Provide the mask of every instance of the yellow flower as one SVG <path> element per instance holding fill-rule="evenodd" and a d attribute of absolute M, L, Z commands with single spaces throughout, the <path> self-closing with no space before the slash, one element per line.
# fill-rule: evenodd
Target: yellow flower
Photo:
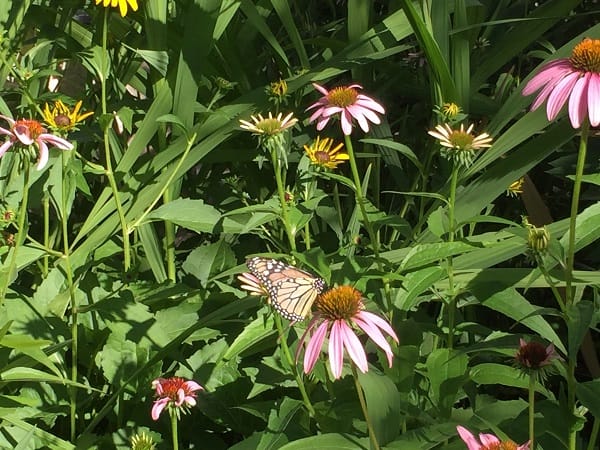
<path fill-rule="evenodd" d="M 462 112 L 462 109 L 457 104 L 453 103 L 444 103 L 442 106 L 441 110 L 445 117 L 449 118 L 447 119 L 452 119 Z"/>
<path fill-rule="evenodd" d="M 60 100 L 54 102 L 54 105 L 52 111 L 46 102 L 43 113 L 44 121 L 53 129 L 66 132 L 71 131 L 75 128 L 77 124 L 81 122 L 94 113 L 92 112 L 87 112 L 80 114 L 80 111 L 82 104 L 81 100 L 76 104 L 72 110 Z"/>
<path fill-rule="evenodd" d="M 507 194 L 510 196 L 518 196 L 518 195 L 523 193 L 523 188 L 525 180 L 523 176 L 517 180 L 510 184 L 510 185 L 507 190 Z"/>
<path fill-rule="evenodd" d="M 349 154 L 340 151 L 343 147 L 342 142 L 332 149 L 334 139 L 326 138 L 321 140 L 318 136 L 317 139 L 313 142 L 311 146 L 304 145 L 305 150 L 312 163 L 313 164 L 330 169 L 335 169 L 340 164 L 349 159 Z"/>
<path fill-rule="evenodd" d="M 119 7 L 120 12 L 122 17 L 126 15 L 130 6 L 133 11 L 138 11 L 138 5 L 137 0 L 96 0 L 96 5 L 102 4 L 102 6 L 107 7 L 115 7 L 113 8 Z"/>

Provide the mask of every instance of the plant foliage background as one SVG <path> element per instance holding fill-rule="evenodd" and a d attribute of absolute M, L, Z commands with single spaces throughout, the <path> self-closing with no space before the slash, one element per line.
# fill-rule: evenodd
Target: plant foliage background
<path fill-rule="evenodd" d="M 292 263 L 324 278 L 330 286 L 348 284 L 364 292 L 368 309 L 388 318 L 399 337 L 392 368 L 374 346 L 368 347 L 370 370 L 358 376 L 380 446 L 405 449 L 465 448 L 456 434 L 456 424 L 523 443 L 528 439 L 528 378 L 513 364 L 520 338 L 554 344 L 562 359 L 555 361 L 547 378 L 536 383 L 536 448 L 568 448 L 575 431 L 577 448 L 593 448 L 600 414 L 597 345 L 600 216 L 597 143 L 591 137 L 576 228 L 575 301 L 561 309 L 552 293 L 565 287 L 564 262 L 578 140 L 566 117 L 549 124 L 543 109 L 527 112 L 532 99 L 521 94 L 523 84 L 544 60 L 566 56 L 583 37 L 600 38 L 596 1 L 425 1 L 139 0 L 139 9 L 121 16 L 118 10 L 82 0 L 5 0 L 0 3 L 2 116 L 42 119 L 41 110 L 58 99 L 94 113 L 66 136 L 74 151 L 51 149 L 49 164 L 41 171 L 23 164 L 20 152 L 8 151 L 0 160 L 0 203 L 3 213 L 0 328 L 0 448 L 130 448 L 130 437 L 145 430 L 161 448 L 172 448 L 168 419 L 151 420 L 152 379 L 175 375 L 195 380 L 204 387 L 190 413 L 180 418 L 179 437 L 181 448 L 369 448 L 368 432 L 349 369 L 340 380 L 331 380 L 325 358 L 303 379 L 316 414 L 306 412 L 293 373 L 302 373 L 302 359 L 292 368 L 281 352 L 281 339 L 295 351 L 306 324 L 284 325 L 283 335 L 273 326 L 274 314 L 263 299 L 246 295 L 237 280 L 249 255 L 264 254 Z M 356 187 L 347 164 L 314 176 L 303 148 L 319 135 L 343 142 L 337 122 L 318 134 L 305 109 L 319 97 L 311 82 L 330 87 L 356 82 L 387 108 L 381 124 L 366 134 L 355 128 L 352 136 L 375 242 L 369 236 L 355 199 Z M 459 174 L 454 207 L 456 239 L 449 240 L 448 202 L 453 164 L 439 155 L 439 145 L 426 132 L 439 122 L 434 109 L 449 101 L 458 104 L 478 131 L 490 133 L 495 142 Z M 288 133 L 285 179 L 294 245 L 287 238 L 271 162 L 252 135 L 240 129 L 239 120 L 270 112 L 293 112 L 300 122 Z M 548 254 L 532 262 L 522 215 L 551 234 Z M 449 301 L 457 302 L 453 343 L 448 345 Z M 273 103 L 271 84 L 286 80 L 287 96 Z M 506 196 L 507 187 L 526 176 L 522 194 Z M 20 229 L 17 219 L 23 202 L 26 182 L 26 220 Z"/>

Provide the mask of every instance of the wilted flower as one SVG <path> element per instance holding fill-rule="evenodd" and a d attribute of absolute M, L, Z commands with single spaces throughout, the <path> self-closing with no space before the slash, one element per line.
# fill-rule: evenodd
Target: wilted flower
<path fill-rule="evenodd" d="M 155 450 L 156 446 L 151 436 L 145 433 L 146 432 L 142 432 L 135 435 L 131 438 L 131 450 Z"/>
<path fill-rule="evenodd" d="M 522 91 L 523 95 L 530 95 L 541 89 L 530 109 L 535 110 L 547 100 L 546 110 L 548 121 L 554 120 L 568 99 L 569 101 L 568 110 L 571 123 L 574 128 L 579 128 L 585 119 L 589 117 L 590 125 L 595 126 L 600 125 L 600 40 L 587 38 L 573 48 L 570 58 L 559 58 L 548 63 L 530 80 Z"/>
<path fill-rule="evenodd" d="M 47 103 L 46 104 L 43 112 L 44 120 L 51 128 L 61 131 L 66 132 L 73 130 L 77 124 L 94 114 L 92 112 L 88 112 L 80 114 L 80 110 L 82 105 L 82 100 L 78 101 L 72 110 L 60 100 L 59 100 L 54 103 L 52 111 Z"/>
<path fill-rule="evenodd" d="M 507 189 L 507 195 L 512 196 L 517 196 L 523 193 L 523 188 L 525 181 L 525 179 L 526 178 L 522 177 L 510 184 L 508 188 Z"/>
<path fill-rule="evenodd" d="M 203 390 L 202 386 L 192 380 L 187 380 L 180 377 L 173 377 L 169 378 L 157 378 L 152 382 L 152 386 L 156 391 L 156 399 L 154 402 L 151 413 L 152 419 L 157 420 L 165 407 L 168 407 L 172 413 L 179 415 L 180 411 L 187 412 L 188 408 L 196 405 L 196 391 Z"/>
<path fill-rule="evenodd" d="M 306 374 L 312 370 L 321 352 L 325 338 L 329 335 L 328 349 L 331 372 L 336 379 L 340 378 L 342 373 L 344 350 L 346 350 L 352 361 L 363 373 L 368 371 L 368 364 L 364 347 L 354 329 L 359 328 L 371 338 L 386 354 L 389 366 L 392 366 L 393 354 L 391 348 L 382 331 L 391 336 L 394 341 L 398 342 L 397 336 L 387 321 L 372 313 L 365 311 L 361 292 L 349 286 L 341 286 L 332 289 L 320 295 L 315 302 L 316 311 L 300 341 L 299 350 L 309 334 L 311 335 L 307 344 L 304 356 L 304 370 Z"/>
<path fill-rule="evenodd" d="M 364 132 L 369 132 L 369 122 L 376 124 L 381 124 L 380 119 L 375 112 L 382 114 L 386 113 L 383 106 L 370 97 L 359 93 L 357 89 L 362 89 L 362 85 L 354 84 L 347 86 L 337 87 L 329 91 L 320 85 L 313 83 L 313 86 L 324 95 L 316 102 L 307 108 L 306 111 L 316 108 L 310 117 L 309 122 L 317 121 L 317 130 L 322 130 L 333 116 L 339 113 L 342 130 L 345 135 L 350 135 L 352 131 L 352 118 L 356 119 L 359 125 Z"/>
<path fill-rule="evenodd" d="M 523 339 L 520 339 L 520 345 L 515 357 L 516 364 L 523 370 L 528 371 L 537 371 L 551 364 L 553 360 L 561 358 L 556 351 L 554 345 L 551 343 L 546 347 L 542 344 L 536 341 L 527 342 Z"/>
<path fill-rule="evenodd" d="M 29 148 L 32 144 L 36 144 L 38 151 L 38 159 L 37 170 L 43 169 L 47 163 L 49 157 L 48 152 L 48 144 L 63 150 L 69 150 L 73 149 L 73 145 L 68 141 L 60 137 L 47 133 L 45 128 L 38 121 L 30 119 L 21 119 L 16 121 L 9 117 L 0 115 L 0 117 L 8 122 L 11 126 L 10 130 L 6 129 L 0 127 L 0 133 L 9 136 L 8 140 L 0 146 L 0 157 L 15 144 L 19 143 Z"/>
<path fill-rule="evenodd" d="M 107 7 L 119 8 L 121 16 L 125 17 L 130 6 L 133 11 L 138 11 L 138 5 L 137 0 L 96 0 L 96 5 L 102 4 L 102 6 Z"/>
<path fill-rule="evenodd" d="M 457 426 L 457 431 L 461 438 L 467 445 L 467 450 L 529 450 L 529 441 L 519 446 L 511 440 L 506 441 L 502 441 L 492 434 L 485 434 L 483 433 L 479 435 L 479 440 L 469 431 L 465 428 L 461 426 Z"/>
<path fill-rule="evenodd" d="M 472 162 L 475 151 L 491 146 L 492 139 L 486 132 L 476 136 L 472 134 L 474 125 L 470 124 L 466 131 L 462 123 L 459 129 L 454 129 L 447 124 L 443 125 L 437 125 L 434 130 L 428 131 L 428 134 L 437 139 L 443 148 L 443 155 L 449 159 L 453 159 L 459 163 L 466 166 Z"/>
<path fill-rule="evenodd" d="M 312 164 L 329 169 L 335 169 L 337 166 L 345 161 L 349 160 L 349 154 L 339 151 L 344 148 L 342 142 L 333 148 L 332 147 L 334 142 L 333 139 L 327 138 L 321 139 L 318 137 L 310 146 L 304 145 L 304 149 Z"/>

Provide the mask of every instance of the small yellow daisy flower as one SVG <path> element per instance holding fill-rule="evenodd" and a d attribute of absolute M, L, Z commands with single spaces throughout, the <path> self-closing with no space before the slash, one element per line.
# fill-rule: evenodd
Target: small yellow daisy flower
<path fill-rule="evenodd" d="M 332 148 L 334 142 L 333 139 L 327 138 L 321 139 L 318 137 L 310 146 L 304 145 L 304 148 L 312 164 L 329 169 L 335 169 L 337 166 L 345 161 L 349 160 L 349 154 L 340 151 L 343 147 L 343 143 L 339 143 L 336 147 Z"/>
<path fill-rule="evenodd" d="M 60 100 L 54 102 L 52 110 L 46 102 L 43 114 L 44 121 L 52 128 L 59 131 L 66 132 L 72 131 L 76 126 L 78 124 L 93 114 L 93 112 L 79 113 L 82 105 L 82 100 L 78 101 L 72 110 Z"/>
<path fill-rule="evenodd" d="M 138 4 L 137 0 L 96 0 L 96 5 L 102 4 L 102 6 L 107 7 L 112 7 L 114 8 L 119 7 L 120 13 L 122 17 L 126 16 L 129 6 L 134 11 L 138 11 Z"/>
<path fill-rule="evenodd" d="M 523 193 L 523 186 L 525 181 L 524 177 L 522 177 L 510 184 L 507 190 L 507 195 L 512 196 L 518 196 L 518 195 Z"/>

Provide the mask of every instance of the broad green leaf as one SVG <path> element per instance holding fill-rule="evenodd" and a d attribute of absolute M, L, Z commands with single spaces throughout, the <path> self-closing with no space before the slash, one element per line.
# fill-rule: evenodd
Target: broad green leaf
<path fill-rule="evenodd" d="M 405 311 L 409 311 L 417 304 L 416 300 L 418 296 L 428 290 L 438 281 L 445 276 L 447 272 L 443 268 L 437 267 L 429 267 L 406 274 L 402 284 L 402 288 L 398 290 L 394 302 L 395 306 L 401 310 Z"/>
<path fill-rule="evenodd" d="M 457 400 L 459 391 L 463 385 L 467 380 L 467 374 L 468 358 L 466 354 L 447 349 L 437 349 L 430 353 L 427 358 L 426 364 L 429 381 L 432 401 L 436 404 L 443 416 L 449 417 L 452 407 Z"/>
<path fill-rule="evenodd" d="M 207 204 L 202 200 L 185 199 L 181 198 L 173 201 L 161 206 L 152 212 L 147 216 L 147 220 L 167 220 L 181 226 L 200 233 L 211 233 L 221 219 L 221 213 L 212 206 Z"/>
<path fill-rule="evenodd" d="M 231 247 L 224 239 L 217 242 L 202 246 L 199 246 L 190 253 L 182 265 L 183 270 L 197 278 L 205 288 L 211 277 L 222 272 L 223 270 L 236 265 L 235 255 L 231 249 Z"/>
<path fill-rule="evenodd" d="M 591 411 L 595 418 L 600 418 L 600 380 L 597 379 L 592 381 L 578 383 L 576 389 L 577 397 L 582 404 Z"/>
<path fill-rule="evenodd" d="M 368 450 L 370 446 L 368 438 L 358 438 L 352 435 L 346 434 L 327 433 L 293 441 L 281 447 L 281 450 L 308 450 L 317 448 L 324 450 Z"/>
<path fill-rule="evenodd" d="M 437 262 L 449 256 L 457 255 L 475 250 L 477 247 L 467 242 L 452 242 L 450 243 L 443 243 L 421 244 L 414 245 L 409 251 L 405 258 L 402 262 L 399 269 L 401 271 L 405 271 L 417 268 Z"/>
<path fill-rule="evenodd" d="M 380 445 L 384 445 L 389 442 L 397 436 L 399 430 L 397 424 L 401 421 L 400 396 L 398 390 L 392 381 L 387 376 L 372 371 L 364 373 L 359 373 L 358 379 L 365 395 L 370 418 Z"/>
<path fill-rule="evenodd" d="M 567 307 L 568 346 L 570 355 L 575 355 L 577 354 L 585 336 L 590 329 L 594 315 L 594 304 L 589 301 L 582 300 L 573 305 L 573 303 Z"/>
<path fill-rule="evenodd" d="M 268 339 L 272 339 L 278 332 L 274 328 L 273 316 L 272 315 L 267 318 L 260 316 L 255 319 L 247 325 L 245 327 L 242 332 L 238 334 L 225 353 L 222 359 L 225 361 L 235 358 L 257 346 L 262 342 Z"/>
<path fill-rule="evenodd" d="M 489 385 L 500 384 L 498 385 L 517 387 L 527 390 L 529 385 L 529 381 L 528 377 L 524 375 L 520 369 L 507 365 L 491 363 L 482 363 L 471 368 L 470 373 L 470 379 L 478 384 Z M 536 381 L 535 390 L 543 394 L 548 398 L 553 399 L 554 395 L 549 391 L 540 383 Z"/>

